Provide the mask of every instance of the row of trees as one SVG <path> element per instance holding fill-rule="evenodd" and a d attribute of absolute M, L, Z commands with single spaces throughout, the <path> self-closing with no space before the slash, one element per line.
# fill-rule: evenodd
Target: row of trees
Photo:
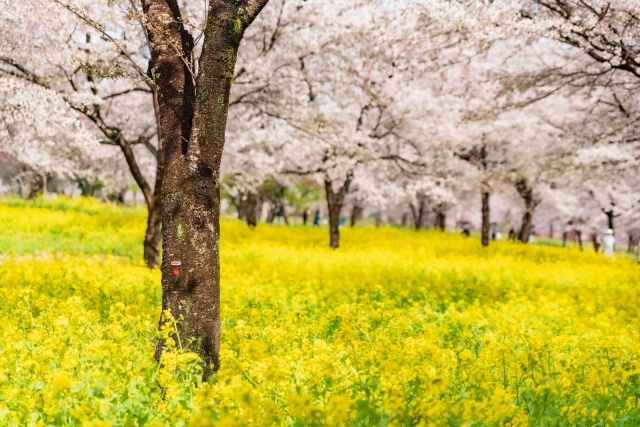
<path fill-rule="evenodd" d="M 420 1 L 416 2 L 361 0 L 348 2 L 313 0 L 211 0 L 205 5 L 174 0 L 37 0 L 29 3 L 0 0 L 3 10 L 0 46 L 0 109 L 0 150 L 42 174 L 53 173 L 89 180 L 99 176 L 111 186 L 133 179 L 144 197 L 149 212 L 144 254 L 149 266 L 157 265 L 163 255 L 163 306 L 184 317 L 181 333 L 198 341 L 195 348 L 205 361 L 205 375 L 218 364 L 219 328 L 219 191 L 222 182 L 238 201 L 250 206 L 263 182 L 270 180 L 289 187 L 310 178 L 323 187 L 329 214 L 331 247 L 339 247 L 338 221 L 345 203 L 382 210 L 401 205 L 410 207 L 417 223 L 429 206 L 443 222 L 448 210 L 472 197 L 481 200 L 482 244 L 489 245 L 490 201 L 496 189 L 511 185 L 522 199 L 521 240 L 527 241 L 537 206 L 545 203 L 570 217 L 582 214 L 585 198 L 596 202 L 610 221 L 636 208 L 640 66 L 640 6 L 623 0 Z M 171 275 L 171 264 L 181 264 L 184 274 Z"/>

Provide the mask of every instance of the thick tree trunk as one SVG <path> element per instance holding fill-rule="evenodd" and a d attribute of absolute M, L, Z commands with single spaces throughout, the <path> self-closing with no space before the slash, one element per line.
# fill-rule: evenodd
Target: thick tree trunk
<path fill-rule="evenodd" d="M 150 74 L 158 85 L 159 131 L 161 146 L 158 160 L 164 171 L 161 188 L 162 247 L 162 302 L 163 312 L 169 311 L 177 322 L 176 343 L 182 343 L 203 359 L 203 380 L 219 367 L 220 327 L 220 273 L 219 254 L 220 162 L 224 145 L 230 88 L 234 75 L 237 52 L 243 33 L 267 2 L 263 0 L 228 1 L 212 0 L 209 4 L 197 76 L 194 83 L 193 74 L 195 69 L 192 59 L 193 39 L 183 25 L 177 0 L 143 0 L 143 9 L 146 19 L 145 23 L 151 48 Z M 160 359 L 164 344 L 161 340 L 156 351 L 156 357 Z M 160 321 L 162 325 L 167 319 L 163 316 Z"/>
<path fill-rule="evenodd" d="M 329 244 L 331 248 L 335 249 L 339 248 L 340 240 L 339 228 L 340 216 L 346 194 L 347 194 L 352 179 L 352 175 L 350 172 L 343 184 L 336 192 L 333 188 L 332 182 L 327 178 L 325 178 L 325 191 L 328 209 L 329 224 L 330 242 Z"/>
<path fill-rule="evenodd" d="M 483 190 L 481 195 L 482 199 L 482 213 L 481 236 L 481 240 L 482 246 L 488 247 L 490 239 L 490 194 L 487 190 Z"/>

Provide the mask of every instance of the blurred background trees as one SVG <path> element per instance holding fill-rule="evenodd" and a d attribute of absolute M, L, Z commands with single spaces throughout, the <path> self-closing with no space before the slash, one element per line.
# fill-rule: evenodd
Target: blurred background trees
<path fill-rule="evenodd" d="M 316 0 L 271 0 L 245 35 L 233 77 L 225 151 L 222 159 L 224 207 L 254 228 L 260 221 L 330 225 L 330 246 L 339 246 L 339 226 L 362 221 L 426 228 L 479 230 L 485 245 L 498 233 L 528 242 L 533 234 L 557 237 L 578 227 L 585 236 L 613 228 L 621 241 L 640 226 L 638 184 L 640 97 L 640 5 L 623 0 L 533 0 L 440 2 L 428 0 L 413 2 L 361 0 L 348 3 Z M 145 255 L 148 265 L 158 264 L 160 223 L 157 188 L 164 172 L 158 168 L 157 89 L 147 71 L 150 53 L 141 6 L 136 0 L 101 2 L 86 0 L 38 0 L 27 4 L 2 0 L 0 55 L 0 155 L 2 190 L 29 196 L 50 192 L 93 195 L 122 201 L 146 203 L 149 213 Z M 202 6 L 189 3 L 183 6 L 184 22 L 194 36 L 194 55 L 199 56 L 204 18 Z"/>

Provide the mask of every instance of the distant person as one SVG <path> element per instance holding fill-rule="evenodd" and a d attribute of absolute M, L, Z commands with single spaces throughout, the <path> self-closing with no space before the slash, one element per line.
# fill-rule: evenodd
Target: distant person
<path fill-rule="evenodd" d="M 307 209 L 305 209 L 302 214 L 302 217 L 303 225 L 306 226 L 309 218 L 309 210 Z"/>
<path fill-rule="evenodd" d="M 317 209 L 314 211 L 313 224 L 315 226 L 319 226 L 320 224 L 320 220 L 321 218 L 319 209 Z"/>
<path fill-rule="evenodd" d="M 462 234 L 467 237 L 471 236 L 470 235 L 470 223 L 467 221 L 463 221 L 461 225 L 462 227 Z"/>
<path fill-rule="evenodd" d="M 516 241 L 516 233 L 513 227 L 509 230 L 508 239 L 509 241 L 514 242 Z"/>
<path fill-rule="evenodd" d="M 528 240 L 528 243 L 533 244 L 536 242 L 536 231 L 534 230 L 533 229 L 530 233 Z"/>
<path fill-rule="evenodd" d="M 603 250 L 605 255 L 609 257 L 613 256 L 614 249 L 615 243 L 615 238 L 613 229 L 608 229 L 605 233 L 602 240 L 603 244 Z"/>
<path fill-rule="evenodd" d="M 497 240 L 498 236 L 498 224 L 497 222 L 493 222 L 490 224 L 491 230 L 491 240 Z"/>
<path fill-rule="evenodd" d="M 284 205 L 280 204 L 275 208 L 274 215 L 274 219 L 276 223 L 280 223 L 282 221 L 286 224 L 288 225 L 288 221 Z"/>

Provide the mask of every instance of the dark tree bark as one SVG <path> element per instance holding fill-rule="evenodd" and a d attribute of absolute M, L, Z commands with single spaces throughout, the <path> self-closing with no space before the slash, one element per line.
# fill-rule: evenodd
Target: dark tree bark
<path fill-rule="evenodd" d="M 332 182 L 327 178 L 325 178 L 325 191 L 328 209 L 330 238 L 330 247 L 334 249 L 338 249 L 340 240 L 339 227 L 340 215 L 346 195 L 349 189 L 352 179 L 352 175 L 350 172 L 343 184 L 336 192 L 333 188 Z"/>
<path fill-rule="evenodd" d="M 426 208 L 426 204 L 424 198 L 420 198 L 416 207 L 412 202 L 410 205 L 410 209 L 414 225 L 415 230 L 420 230 L 424 223 L 424 219 Z"/>
<path fill-rule="evenodd" d="M 525 179 L 516 180 L 515 186 L 516 190 L 523 200 L 524 204 L 524 211 L 521 226 L 519 231 L 518 238 L 521 242 L 526 243 L 528 242 L 532 231 L 533 223 L 533 215 L 536 208 L 539 204 L 541 200 L 534 198 L 533 188 L 530 187 Z"/>
<path fill-rule="evenodd" d="M 464 152 L 455 153 L 456 156 L 463 160 L 468 162 L 473 165 L 479 170 L 487 172 L 490 168 L 489 155 L 486 142 L 483 142 Z M 490 188 L 490 184 L 487 180 L 482 182 L 481 199 L 481 210 L 482 214 L 481 235 L 481 240 L 482 246 L 488 246 L 490 239 Z"/>
<path fill-rule="evenodd" d="M 144 257 L 146 265 L 152 268 L 158 266 L 160 262 L 162 238 L 161 203 L 162 202 L 161 195 L 162 183 L 164 175 L 164 164 L 160 162 L 158 154 L 156 154 L 157 161 L 155 183 L 153 194 L 147 202 L 148 218 L 144 241 Z M 162 149 L 161 141 L 158 142 L 159 148 Z"/>
<path fill-rule="evenodd" d="M 483 190 L 481 195 L 482 199 L 482 215 L 481 234 L 481 238 L 482 246 L 486 247 L 489 245 L 490 237 L 490 191 Z"/>
<path fill-rule="evenodd" d="M 446 227 L 446 212 L 444 207 L 443 206 L 439 206 L 436 210 L 436 215 L 434 224 L 435 228 L 441 230 L 441 231 L 445 231 Z"/>
<path fill-rule="evenodd" d="M 350 226 L 354 228 L 356 224 L 359 219 L 360 219 L 362 215 L 363 209 L 360 205 L 354 204 L 351 211 L 350 220 Z"/>
<path fill-rule="evenodd" d="M 258 205 L 259 203 L 257 194 L 253 192 L 248 192 L 245 196 L 244 214 L 244 218 L 246 222 L 249 227 L 253 228 L 257 226 L 258 216 Z"/>
<path fill-rule="evenodd" d="M 615 231 L 615 217 L 618 215 L 615 215 L 613 210 L 603 210 L 607 218 L 607 228 L 608 228 Z"/>
<path fill-rule="evenodd" d="M 144 240 L 143 252 L 145 263 L 148 267 L 153 268 L 159 265 L 162 237 L 160 199 L 155 199 L 152 205 L 148 207 L 148 212 L 147 225 Z"/>
<path fill-rule="evenodd" d="M 220 329 L 220 275 L 219 252 L 220 164 L 224 143 L 230 90 L 234 74 L 237 52 L 244 32 L 268 0 L 210 0 L 197 74 L 194 80 L 193 39 L 183 25 L 177 0 L 142 0 L 151 50 L 150 73 L 158 88 L 158 116 L 161 147 L 158 160 L 164 171 L 160 193 L 162 230 L 162 311 L 168 310 L 177 321 L 178 342 L 183 343 L 202 358 L 204 380 L 219 367 Z M 155 357 L 160 358 L 164 344 L 159 342 Z"/>
<path fill-rule="evenodd" d="M 593 246 L 595 252 L 598 253 L 600 248 L 601 244 L 599 240 L 598 235 L 597 233 L 591 233 L 590 237 L 592 242 Z"/>
<path fill-rule="evenodd" d="M 238 219 L 245 221 L 249 227 L 253 228 L 257 226 L 258 214 L 258 209 L 259 199 L 257 193 L 250 191 L 245 192 L 241 192 L 236 198 L 232 198 L 232 201 L 235 206 L 237 211 Z"/>
<path fill-rule="evenodd" d="M 637 251 L 638 242 L 640 242 L 640 229 L 638 228 L 632 228 L 627 232 L 628 238 L 628 247 L 627 252 L 631 253 L 635 250 Z"/>

